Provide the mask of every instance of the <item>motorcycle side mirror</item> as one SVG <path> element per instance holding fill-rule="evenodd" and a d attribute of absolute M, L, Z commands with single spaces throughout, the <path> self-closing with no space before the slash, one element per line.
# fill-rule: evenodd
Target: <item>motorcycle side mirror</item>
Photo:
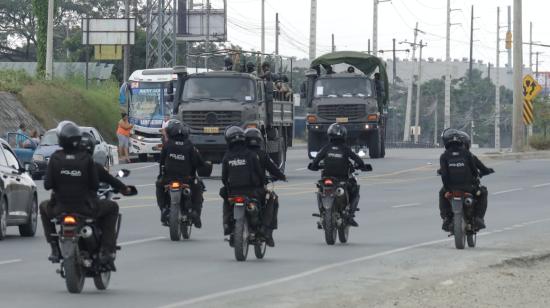
<path fill-rule="evenodd" d="M 131 186 L 126 186 L 130 189 L 130 193 L 126 194 L 128 196 L 133 196 L 138 194 L 137 188 L 135 186 L 129 185 Z"/>

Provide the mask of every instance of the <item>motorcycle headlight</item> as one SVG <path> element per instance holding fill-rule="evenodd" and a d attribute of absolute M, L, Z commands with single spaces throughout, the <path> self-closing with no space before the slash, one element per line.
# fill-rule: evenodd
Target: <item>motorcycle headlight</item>
<path fill-rule="evenodd" d="M 34 154 L 32 158 L 35 161 L 44 161 L 44 155 L 38 154 Z"/>

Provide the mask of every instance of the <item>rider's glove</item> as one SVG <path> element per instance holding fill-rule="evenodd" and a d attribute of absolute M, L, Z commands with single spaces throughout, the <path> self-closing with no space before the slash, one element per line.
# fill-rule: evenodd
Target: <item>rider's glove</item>
<path fill-rule="evenodd" d="M 314 166 L 313 163 L 309 163 L 308 165 L 308 169 L 314 171 L 320 170 L 317 168 L 319 167 Z"/>
<path fill-rule="evenodd" d="M 365 172 L 371 171 L 373 170 L 372 166 L 369 164 L 365 164 L 361 169 L 363 171 L 367 171 Z"/>

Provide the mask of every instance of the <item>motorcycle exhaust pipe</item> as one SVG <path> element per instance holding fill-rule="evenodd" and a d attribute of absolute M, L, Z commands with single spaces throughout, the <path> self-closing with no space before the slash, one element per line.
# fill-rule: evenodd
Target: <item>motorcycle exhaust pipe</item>
<path fill-rule="evenodd" d="M 185 188 L 183 191 L 183 195 L 188 196 L 191 194 L 191 190 L 189 188 Z"/>
<path fill-rule="evenodd" d="M 470 206 L 471 206 L 474 202 L 473 198 L 465 198 L 464 201 L 465 205 Z"/>
<path fill-rule="evenodd" d="M 93 236 L 93 230 L 90 226 L 86 226 L 82 228 L 80 232 L 80 236 L 85 239 L 87 239 Z"/>
<path fill-rule="evenodd" d="M 345 193 L 345 192 L 344 188 L 340 187 L 338 187 L 336 191 L 336 195 L 340 197 L 341 195 L 342 197 Z"/>

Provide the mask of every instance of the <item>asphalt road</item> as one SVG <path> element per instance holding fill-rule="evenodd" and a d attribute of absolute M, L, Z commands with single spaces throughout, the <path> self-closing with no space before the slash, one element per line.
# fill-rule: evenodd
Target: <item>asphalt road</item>
<path fill-rule="evenodd" d="M 235 262 L 231 247 L 223 240 L 221 221 L 221 201 L 217 194 L 220 187 L 219 168 L 214 169 L 214 178 L 205 180 L 207 188 L 203 213 L 203 229 L 194 229 L 190 240 L 172 243 L 168 237 L 168 229 L 160 225 L 154 194 L 154 180 L 158 171 L 155 163 L 126 165 L 133 172 L 125 182 L 138 186 L 139 195 L 118 201 L 123 215 L 122 228 L 118 243 L 123 246 L 117 257 L 118 272 L 114 273 L 108 291 L 96 291 L 88 278 L 83 294 L 73 295 L 67 292 L 63 281 L 55 272 L 57 266 L 47 262 L 48 249 L 40 226 L 36 238 L 20 238 L 16 228 L 8 228 L 8 237 L 0 243 L 0 307 L 181 307 L 264 307 L 270 304 L 274 307 L 299 307 L 302 300 L 311 302 L 317 291 L 337 280 L 356 285 L 360 280 L 371 286 L 390 285 L 399 272 L 417 263 L 429 269 L 429 262 L 453 257 L 460 254 L 460 265 L 475 261 L 477 252 L 489 257 L 500 253 L 497 249 L 490 250 L 495 243 L 524 239 L 535 233 L 550 233 L 550 209 L 548 205 L 550 181 L 549 160 L 503 161 L 486 161 L 497 173 L 482 180 L 489 189 L 488 229 L 479 238 L 476 250 L 455 251 L 452 243 L 440 229 L 440 220 L 437 207 L 437 192 L 442 184 L 435 173 L 440 152 L 436 150 L 389 150 L 385 159 L 368 161 L 373 165 L 374 172 L 360 174 L 361 193 L 360 210 L 357 216 L 360 227 L 351 230 L 349 244 L 325 245 L 322 231 L 316 229 L 316 218 L 310 215 L 316 210 L 315 182 L 321 174 L 305 170 L 308 161 L 303 149 L 289 151 L 287 170 L 289 182 L 274 185 L 280 197 L 279 229 L 275 233 L 276 247 L 268 249 L 265 259 L 256 260 L 251 250 L 247 262 Z M 41 187 L 40 201 L 49 196 Z M 334 288 L 334 296 L 338 296 L 339 288 Z"/>

